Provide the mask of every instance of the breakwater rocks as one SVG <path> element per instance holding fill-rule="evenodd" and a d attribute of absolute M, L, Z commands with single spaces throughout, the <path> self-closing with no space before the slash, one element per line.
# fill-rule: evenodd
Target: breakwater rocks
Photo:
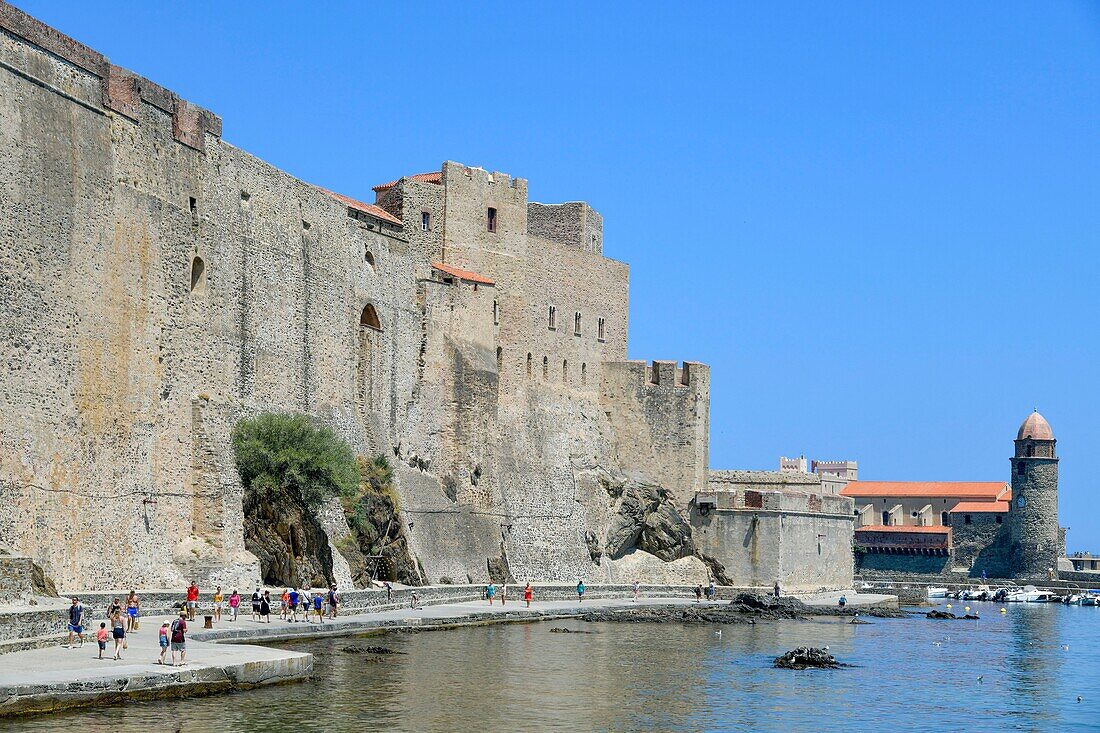
<path fill-rule="evenodd" d="M 778 668 L 800 670 L 813 668 L 818 669 L 835 669 L 845 665 L 840 664 L 833 656 L 823 649 L 812 647 L 800 647 L 785 653 L 774 660 L 774 666 Z"/>
<path fill-rule="evenodd" d="M 796 619 L 818 616 L 900 618 L 908 617 L 908 612 L 897 609 L 875 607 L 853 608 L 826 606 L 809 606 L 797 599 L 788 597 L 777 597 L 747 593 L 740 593 L 727 604 L 682 606 L 647 606 L 636 608 L 603 609 L 586 613 L 580 616 L 582 620 L 592 622 L 599 621 L 641 623 L 654 623 L 673 622 L 688 623 L 753 624 L 760 620 L 773 620 Z"/>

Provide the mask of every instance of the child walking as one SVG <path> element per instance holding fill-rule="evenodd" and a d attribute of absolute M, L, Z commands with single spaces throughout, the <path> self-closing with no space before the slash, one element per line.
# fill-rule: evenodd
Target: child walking
<path fill-rule="evenodd" d="M 101 622 L 100 627 L 96 633 L 96 637 L 99 649 L 99 654 L 98 659 L 103 659 L 103 654 L 106 649 L 108 634 L 105 622 Z"/>
<path fill-rule="evenodd" d="M 159 630 L 158 640 L 160 648 L 160 654 L 156 664 L 165 664 L 165 657 L 169 648 L 170 638 L 169 639 L 170 629 L 170 621 L 165 618 Z"/>

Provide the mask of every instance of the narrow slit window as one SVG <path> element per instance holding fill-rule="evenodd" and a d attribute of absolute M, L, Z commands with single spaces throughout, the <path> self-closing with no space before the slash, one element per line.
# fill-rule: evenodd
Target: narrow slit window
<path fill-rule="evenodd" d="M 581 336 L 581 327 L 582 317 L 580 312 L 576 312 L 574 318 L 574 336 Z"/>
<path fill-rule="evenodd" d="M 499 325 L 500 321 L 499 317 L 500 313 L 498 301 L 494 300 L 493 305 L 493 321 L 494 325 Z"/>
<path fill-rule="evenodd" d="M 528 352 L 526 359 L 526 373 L 528 377 L 532 377 L 532 354 Z"/>
<path fill-rule="evenodd" d="M 431 217 L 430 212 L 422 212 L 421 221 L 421 229 L 424 233 L 430 231 Z"/>
<path fill-rule="evenodd" d="M 542 364 L 543 372 L 543 378 L 544 380 L 548 379 L 548 357 L 544 355 Z"/>
<path fill-rule="evenodd" d="M 190 292 L 203 292 L 205 281 L 205 264 L 201 257 L 197 256 L 193 258 L 191 269 L 190 288 Z"/>
<path fill-rule="evenodd" d="M 586 387 L 587 381 L 586 364 L 582 362 L 581 369 L 581 385 Z"/>
<path fill-rule="evenodd" d="M 552 330 L 556 329 L 556 307 L 550 304 L 548 311 L 548 328 Z"/>
<path fill-rule="evenodd" d="M 372 329 L 378 331 L 382 330 L 380 320 L 373 304 L 368 303 L 364 308 L 361 314 L 360 323 L 360 327 Z"/>
<path fill-rule="evenodd" d="M 597 324 L 597 332 L 598 340 L 601 342 L 605 341 L 606 337 L 606 329 L 605 320 L 603 317 L 599 317 Z"/>
<path fill-rule="evenodd" d="M 567 360 L 563 360 L 562 367 L 562 382 L 567 384 L 568 380 L 568 364 Z"/>
<path fill-rule="evenodd" d="M 487 210 L 487 214 L 486 223 L 488 232 L 496 232 L 498 219 L 497 214 L 497 209 L 490 206 Z"/>

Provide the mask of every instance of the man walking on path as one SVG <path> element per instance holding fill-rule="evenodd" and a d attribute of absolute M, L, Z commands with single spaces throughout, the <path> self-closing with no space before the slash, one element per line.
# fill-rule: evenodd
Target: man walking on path
<path fill-rule="evenodd" d="M 178 618 L 173 623 L 171 627 L 171 644 L 172 666 L 184 666 L 186 655 L 186 640 L 185 636 L 187 629 L 186 614 L 182 611 Z M 178 651 L 180 655 L 180 661 L 178 665 L 176 663 L 176 654 Z"/>
<path fill-rule="evenodd" d="M 187 590 L 187 618 L 193 622 L 195 619 L 199 595 L 199 589 L 195 580 L 193 580 Z"/>
<path fill-rule="evenodd" d="M 711 580 L 708 586 L 707 591 L 707 597 L 710 602 L 716 600 L 716 589 L 715 584 L 713 580 Z"/>
<path fill-rule="evenodd" d="M 694 590 L 696 603 L 701 602 L 703 594 L 703 590 L 701 584 L 697 584 Z"/>
<path fill-rule="evenodd" d="M 339 601 L 337 595 L 336 586 L 332 585 L 329 589 L 328 594 L 328 598 L 329 614 L 330 618 L 336 618 L 338 610 L 338 605 Z"/>
<path fill-rule="evenodd" d="M 69 637 L 68 648 L 73 649 L 73 639 L 75 634 L 79 640 L 79 644 L 82 648 L 84 641 L 84 620 L 85 610 L 83 604 L 80 603 L 77 597 L 72 597 L 69 612 L 69 618 L 68 627 Z"/>
<path fill-rule="evenodd" d="M 637 602 L 640 596 L 640 585 L 639 581 L 635 580 L 632 587 L 633 595 L 633 602 Z"/>
<path fill-rule="evenodd" d="M 780 598 L 780 585 L 777 579 L 773 587 L 773 594 L 776 599 Z"/>
<path fill-rule="evenodd" d="M 252 608 L 252 617 L 253 621 L 259 620 L 260 614 L 262 596 L 260 592 L 260 588 L 257 586 L 251 598 Z"/>

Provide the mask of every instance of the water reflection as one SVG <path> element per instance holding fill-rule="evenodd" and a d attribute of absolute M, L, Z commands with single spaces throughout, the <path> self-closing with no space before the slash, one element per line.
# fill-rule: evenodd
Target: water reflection
<path fill-rule="evenodd" d="M 69 727 L 116 731 L 250 729 L 325 731 L 414 730 L 423 733 L 457 733 L 501 728 L 529 731 L 844 731 L 912 729 L 926 731 L 1095 730 L 1100 710 L 1100 609 L 1016 604 L 1002 617 L 994 604 L 976 604 L 981 621 L 875 620 L 863 627 L 832 619 L 721 628 L 710 626 L 586 624 L 574 621 L 470 628 L 414 634 L 394 633 L 368 639 L 328 639 L 287 645 L 315 653 L 316 679 L 302 684 L 192 700 L 158 701 L 10 722 L 11 731 L 51 731 Z M 794 672 L 770 668 L 771 658 L 795 646 L 825 645 L 852 669 Z M 381 645 L 402 653 L 385 656 L 348 652 L 369 645 Z M 551 634 L 553 626 L 598 633 Z"/>

